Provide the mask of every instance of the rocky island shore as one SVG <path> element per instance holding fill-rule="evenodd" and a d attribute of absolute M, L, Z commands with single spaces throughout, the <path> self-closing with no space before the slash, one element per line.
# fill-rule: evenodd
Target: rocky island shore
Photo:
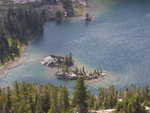
<path fill-rule="evenodd" d="M 64 56 L 50 55 L 42 59 L 41 64 L 50 68 L 56 68 L 57 70 L 57 72 L 55 74 L 57 78 L 57 79 L 64 80 L 76 80 L 80 77 L 84 77 L 84 80 L 96 80 L 100 78 L 102 78 L 106 75 L 102 70 L 96 69 L 88 69 L 85 65 L 81 64 L 77 60 L 72 58 L 72 54 L 70 52 L 69 56 L 65 56 L 64 58 Z"/>

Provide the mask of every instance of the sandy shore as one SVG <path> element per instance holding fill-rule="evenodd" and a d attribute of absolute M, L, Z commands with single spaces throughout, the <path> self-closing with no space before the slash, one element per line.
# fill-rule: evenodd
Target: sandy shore
<path fill-rule="evenodd" d="M 13 60 L 8 62 L 4 65 L 0 67 L 0 79 L 6 77 L 6 76 L 11 69 L 16 67 L 22 64 L 25 60 L 23 57 L 17 57 Z"/>
<path fill-rule="evenodd" d="M 24 59 L 23 57 L 25 53 L 26 47 L 24 44 L 21 49 L 21 56 L 19 57 L 17 57 L 13 60 L 11 60 L 4 64 L 5 65 L 0 66 L 0 79 L 1 79 L 7 76 L 7 75 L 11 69 L 15 68 L 20 65 L 25 61 L 25 57 Z"/>

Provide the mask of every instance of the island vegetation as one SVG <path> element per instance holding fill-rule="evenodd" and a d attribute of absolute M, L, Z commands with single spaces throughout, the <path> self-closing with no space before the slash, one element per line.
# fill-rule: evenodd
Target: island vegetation
<path fill-rule="evenodd" d="M 64 57 L 65 56 L 61 56 L 51 55 L 42 59 L 41 64 L 46 66 L 50 68 L 57 68 L 58 71 L 55 73 L 57 74 L 55 74 L 58 79 L 65 80 L 76 80 L 81 77 L 84 77 L 84 80 L 93 80 L 101 78 L 102 78 L 106 75 L 101 71 L 103 70 L 97 70 L 99 69 L 93 70 L 91 68 L 91 70 L 85 67 L 87 66 L 84 65 L 80 66 L 80 64 L 77 60 L 73 59 L 72 54 L 73 53 L 69 53 L 69 55 Z"/>
<path fill-rule="evenodd" d="M 54 86 L 50 84 L 45 85 L 34 83 L 17 83 L 19 82 L 14 83 L 13 87 L 10 87 L 0 88 L 0 113 L 98 113 L 98 111 L 106 109 L 112 109 L 112 113 L 149 113 L 148 109 L 150 105 L 150 94 L 149 89 L 148 87 L 142 88 L 131 87 L 126 89 L 127 90 L 120 90 L 116 89 L 112 86 L 108 88 L 99 88 L 99 92 L 98 95 L 94 95 L 87 89 L 88 85 L 85 85 L 83 77 L 82 77 L 77 80 L 77 83 L 72 93 L 69 93 L 67 89 L 65 87 L 61 86 Z"/>

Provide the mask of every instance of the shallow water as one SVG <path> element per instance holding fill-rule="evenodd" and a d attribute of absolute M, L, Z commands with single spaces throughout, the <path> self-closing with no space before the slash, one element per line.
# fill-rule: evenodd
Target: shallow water
<path fill-rule="evenodd" d="M 95 0 L 92 8 L 88 10 L 90 13 L 96 17 L 96 20 L 87 25 L 84 22 L 81 18 L 76 18 L 66 22 L 60 25 L 56 25 L 55 23 L 49 23 L 45 24 L 44 29 L 44 34 L 42 38 L 37 41 L 33 42 L 31 46 L 28 47 L 25 57 L 26 61 L 20 66 L 11 70 L 8 74 L 8 76 L 0 81 L 0 85 L 7 85 L 12 83 L 17 80 L 22 81 L 44 83 L 50 83 L 59 85 L 63 85 L 69 88 L 73 88 L 74 82 L 61 81 L 56 79 L 50 71 L 49 69 L 39 64 L 41 58 L 50 54 L 56 54 L 65 55 L 72 51 L 74 57 L 79 59 L 83 63 L 93 68 L 99 68 L 100 65 L 104 70 L 108 71 L 111 77 L 109 79 L 89 84 L 91 90 L 95 90 L 99 87 L 105 87 L 110 85 L 114 85 L 118 87 L 123 87 L 130 84 L 136 84 L 142 86 L 150 83 L 150 59 L 149 61 L 150 55 L 150 4 L 149 0 L 115 0 Z"/>

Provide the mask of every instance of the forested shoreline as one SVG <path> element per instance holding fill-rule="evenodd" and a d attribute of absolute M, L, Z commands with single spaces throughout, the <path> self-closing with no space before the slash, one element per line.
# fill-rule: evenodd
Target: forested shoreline
<path fill-rule="evenodd" d="M 25 45 L 28 45 L 29 42 L 42 36 L 43 32 L 43 24 L 47 22 L 53 20 L 61 21 L 62 18 L 64 18 L 64 13 L 65 9 L 68 15 L 66 16 L 70 17 L 74 16 L 74 12 L 73 3 L 69 0 L 63 0 L 62 3 L 51 2 L 37 3 L 28 4 L 12 5 L 5 6 L 5 5 L 1 8 L 0 9 L 0 65 L 2 65 L 15 58 L 15 57 L 19 57 L 21 54 L 23 49 L 21 48 Z"/>
<path fill-rule="evenodd" d="M 7 61 L 12 60 L 16 57 L 19 57 L 21 54 L 21 48 L 24 46 L 22 45 L 27 45 L 29 41 L 30 41 L 36 38 L 41 36 L 43 31 L 43 27 L 44 21 L 42 17 L 36 12 L 31 10 L 25 9 L 19 8 L 21 9 L 16 9 L 10 8 L 6 13 L 4 16 L 3 20 L 0 24 L 0 53 L 0 64 L 5 64 Z"/>
<path fill-rule="evenodd" d="M 19 82 L 14 83 L 13 87 L 1 88 L 0 89 L 0 112 L 3 113 L 78 113 L 92 113 L 90 112 L 94 110 L 107 109 L 114 109 L 113 113 L 148 113 L 148 112 L 145 108 L 145 107 L 150 105 L 150 96 L 149 89 L 148 87 L 142 88 L 131 87 L 126 89 L 127 90 L 118 90 L 116 89 L 112 86 L 108 88 L 99 88 L 99 93 L 98 95 L 94 95 L 86 88 L 89 87 L 85 85 L 83 78 L 79 78 L 75 87 L 74 88 L 73 93 L 69 93 L 67 89 L 63 86 L 54 86 L 50 84 L 44 85 L 36 83 L 17 83 Z"/>

